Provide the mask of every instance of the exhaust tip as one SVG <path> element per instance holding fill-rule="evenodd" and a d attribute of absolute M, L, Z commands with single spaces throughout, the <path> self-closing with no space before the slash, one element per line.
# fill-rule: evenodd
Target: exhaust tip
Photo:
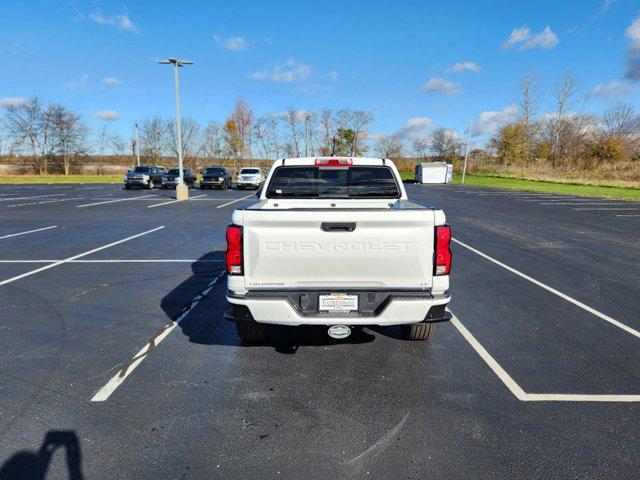
<path fill-rule="evenodd" d="M 330 337 L 336 339 L 343 339 L 348 337 L 351 333 L 351 329 L 349 326 L 341 325 L 334 325 L 329 328 L 327 333 Z"/>

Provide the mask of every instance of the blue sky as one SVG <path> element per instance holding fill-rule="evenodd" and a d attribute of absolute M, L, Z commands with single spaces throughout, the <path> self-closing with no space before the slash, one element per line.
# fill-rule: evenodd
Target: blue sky
<path fill-rule="evenodd" d="M 5 69 L 0 79 L 0 101 L 39 95 L 45 100 L 60 102 L 81 113 L 93 127 L 103 123 L 98 117 L 111 118 L 110 129 L 129 135 L 133 121 L 152 115 L 173 116 L 174 109 L 171 70 L 154 62 L 168 56 L 191 59 L 197 64 L 181 70 L 182 111 L 200 121 L 223 120 L 239 95 L 245 97 L 257 115 L 282 112 L 289 106 L 307 110 L 348 107 L 374 111 L 376 119 L 370 133 L 392 133 L 407 130 L 407 122 L 416 128 L 440 126 L 464 130 L 463 119 L 475 121 L 474 134 L 478 142 L 483 140 L 493 126 L 513 113 L 519 79 L 526 70 L 536 70 L 542 83 L 542 113 L 552 111 L 551 91 L 566 69 L 572 70 L 586 99 L 577 108 L 597 113 L 620 99 L 640 107 L 640 78 L 625 78 L 627 58 L 640 55 L 640 7 L 638 0 L 548 1 L 399 1 L 264 1 L 203 2 L 189 1 L 84 2 L 51 0 L 45 1 L 4 2 L 0 19 L 0 59 Z"/>

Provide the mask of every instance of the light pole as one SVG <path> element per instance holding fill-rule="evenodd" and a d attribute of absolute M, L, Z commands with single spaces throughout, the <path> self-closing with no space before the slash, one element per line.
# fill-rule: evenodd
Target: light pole
<path fill-rule="evenodd" d="M 177 129 L 179 174 L 178 180 L 178 184 L 176 187 L 176 199 L 188 199 L 188 189 L 185 189 L 184 181 L 183 168 L 182 143 L 182 137 L 180 117 L 179 83 L 178 74 L 178 70 L 179 68 L 189 64 L 194 64 L 194 61 L 184 60 L 178 60 L 174 58 L 169 58 L 158 62 L 158 63 L 163 64 L 173 64 L 174 68 L 174 80 L 176 104 L 176 125 Z"/>
<path fill-rule="evenodd" d="M 136 148 L 137 166 L 140 166 L 140 162 L 139 145 L 138 125 L 137 123 L 136 123 L 134 124 L 135 128 L 135 137 L 136 145 L 135 143 Z"/>
<path fill-rule="evenodd" d="M 308 157 L 309 135 L 309 124 L 311 116 L 308 112 L 305 115 L 305 157 Z"/>
<path fill-rule="evenodd" d="M 463 123 L 467 124 L 467 142 L 465 155 L 463 168 L 462 183 L 463 185 L 465 181 L 466 170 L 470 147 L 470 142 L 471 122 L 469 121 L 464 121 Z"/>

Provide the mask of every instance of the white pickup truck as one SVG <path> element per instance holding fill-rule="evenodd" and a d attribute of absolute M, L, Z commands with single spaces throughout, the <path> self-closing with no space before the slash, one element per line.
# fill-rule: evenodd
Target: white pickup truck
<path fill-rule="evenodd" d="M 333 339 L 349 336 L 352 328 L 365 325 L 400 325 L 405 339 L 426 340 L 431 337 L 435 323 L 450 320 L 451 314 L 444 309 L 450 300 L 449 275 L 451 265 L 450 230 L 442 210 L 419 205 L 409 201 L 397 168 L 390 160 L 367 158 L 293 158 L 276 161 L 268 173 L 264 186 L 257 194 L 259 200 L 235 210 L 226 232 L 227 301 L 229 305 L 224 318 L 234 322 L 243 342 L 258 342 L 266 339 L 269 324 L 296 326 L 303 325 L 324 325 Z"/>

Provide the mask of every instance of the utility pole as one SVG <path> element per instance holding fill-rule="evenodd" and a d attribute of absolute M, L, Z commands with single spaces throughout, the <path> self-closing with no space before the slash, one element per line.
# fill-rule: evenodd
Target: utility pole
<path fill-rule="evenodd" d="M 168 58 L 168 59 L 157 62 L 163 64 L 173 64 L 174 68 L 174 80 L 176 104 L 176 125 L 177 129 L 179 174 L 178 180 L 178 184 L 176 187 L 176 198 L 179 200 L 188 199 L 188 188 L 184 185 L 184 180 L 182 148 L 182 137 L 180 117 L 179 83 L 178 73 L 178 69 L 188 64 L 194 64 L 194 61 L 184 60 L 178 60 L 174 58 Z"/>
<path fill-rule="evenodd" d="M 307 112 L 305 116 L 305 157 L 309 157 L 309 151 L 308 153 L 309 147 L 309 125 L 310 119 L 311 117 L 309 113 Z"/>
<path fill-rule="evenodd" d="M 140 166 L 140 162 L 139 145 L 138 125 L 139 124 L 135 123 L 134 122 L 135 130 L 135 137 L 136 145 L 135 143 L 136 148 L 135 151 L 137 159 L 137 166 Z"/>
<path fill-rule="evenodd" d="M 468 159 L 470 148 L 470 142 L 471 122 L 469 121 L 464 121 L 463 123 L 467 124 L 467 142 L 465 155 L 463 168 L 462 183 L 464 185 Z"/>

